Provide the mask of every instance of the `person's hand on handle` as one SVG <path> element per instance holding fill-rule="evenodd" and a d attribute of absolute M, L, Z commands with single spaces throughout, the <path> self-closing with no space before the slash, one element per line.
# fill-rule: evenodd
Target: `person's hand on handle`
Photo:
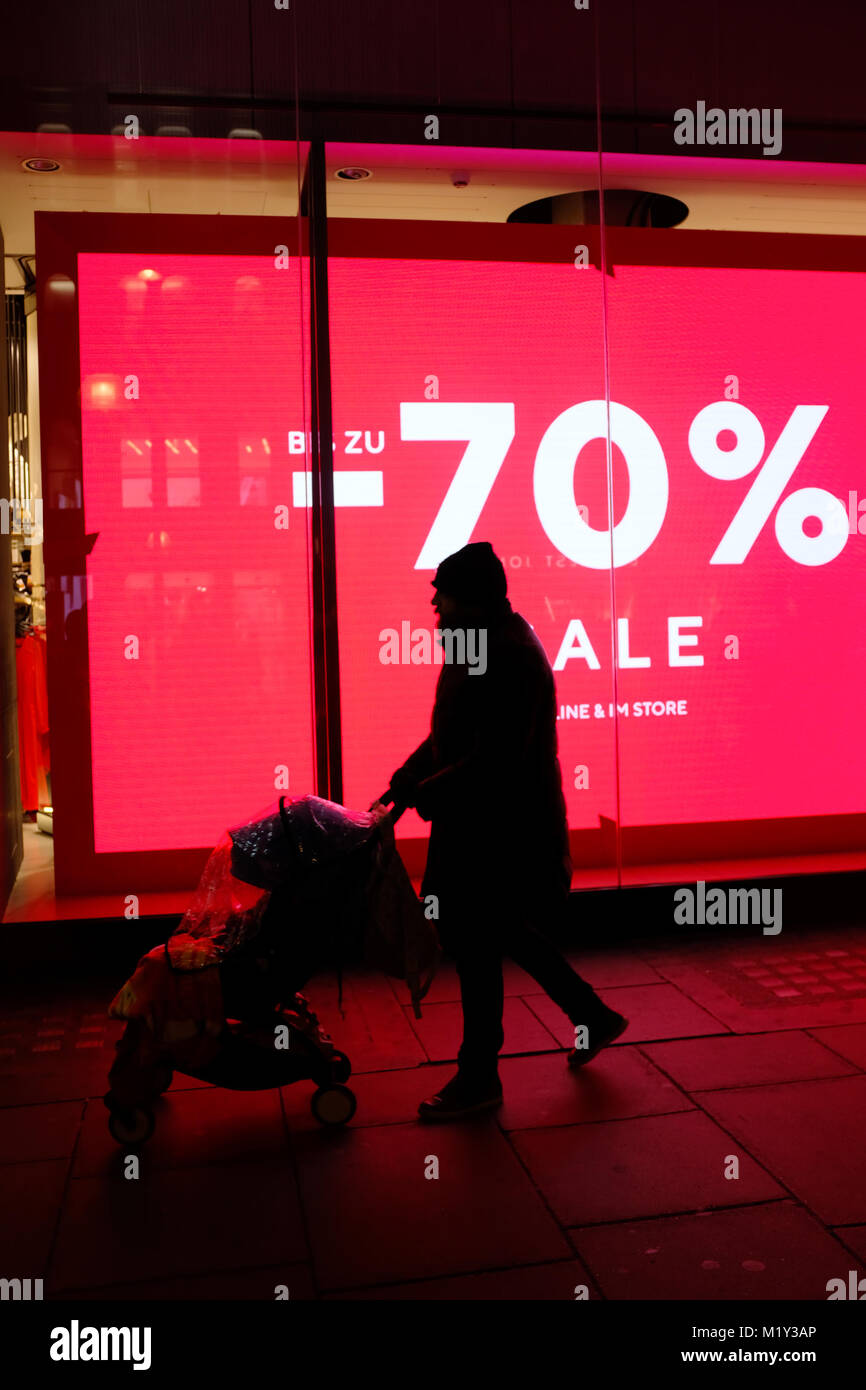
<path fill-rule="evenodd" d="M 380 821 L 389 819 L 392 829 L 407 809 L 406 805 L 395 799 L 390 790 L 379 798 L 369 807 L 369 811 L 377 814 Z"/>

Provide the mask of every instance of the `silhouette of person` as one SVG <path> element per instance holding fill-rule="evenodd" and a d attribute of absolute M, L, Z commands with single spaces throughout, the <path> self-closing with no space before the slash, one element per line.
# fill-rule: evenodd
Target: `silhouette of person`
<path fill-rule="evenodd" d="M 445 559 L 435 573 L 433 604 L 444 652 L 428 736 L 391 778 L 389 794 L 401 806 L 413 806 L 431 828 L 422 893 L 438 897 L 440 938 L 444 951 L 454 959 L 461 987 L 463 1034 L 456 1074 L 439 1093 L 421 1103 L 418 1114 L 422 1121 L 455 1120 L 498 1105 L 503 1099 L 497 1059 L 503 1044 L 503 955 L 528 972 L 575 1025 L 585 1025 L 584 1046 L 569 1051 L 569 1066 L 582 1066 L 625 1030 L 628 1021 L 605 1005 L 535 924 L 540 921 L 563 922 L 571 878 L 566 812 L 557 749 L 555 683 L 547 655 L 527 622 L 511 608 L 504 568 L 488 542 L 475 542 Z"/>

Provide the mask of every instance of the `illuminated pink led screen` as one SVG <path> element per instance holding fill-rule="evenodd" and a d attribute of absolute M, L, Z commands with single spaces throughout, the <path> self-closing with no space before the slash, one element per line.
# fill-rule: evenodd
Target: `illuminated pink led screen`
<path fill-rule="evenodd" d="M 856 496 L 866 422 L 861 325 L 866 311 L 866 276 L 833 272 L 617 266 L 607 282 L 615 565 L 611 587 L 600 273 L 570 265 L 334 258 L 330 266 L 331 342 L 335 407 L 338 587 L 345 798 L 364 805 L 427 732 L 438 667 L 414 663 L 402 635 L 431 629 L 430 582 L 437 559 L 473 539 L 490 539 L 507 566 L 512 603 L 533 625 L 557 671 L 560 751 L 572 828 L 598 827 L 600 815 L 638 826 L 855 813 L 863 811 L 866 751 L 860 728 L 866 661 L 864 566 L 866 507 Z M 619 789 L 617 796 L 611 618 L 616 622 Z M 401 634 L 402 662 L 383 662 L 387 630 Z M 413 812 L 399 826 L 403 836 L 427 833 Z M 531 815 L 531 807 L 485 808 L 503 816 Z"/>
<path fill-rule="evenodd" d="M 97 537 L 87 561 L 95 851 L 196 848 L 214 843 L 225 827 L 275 799 L 275 790 L 314 791 L 306 510 L 293 507 L 288 432 L 303 417 L 300 286 L 297 260 L 278 270 L 273 257 L 104 254 L 79 255 L 79 288 L 85 530 Z"/>

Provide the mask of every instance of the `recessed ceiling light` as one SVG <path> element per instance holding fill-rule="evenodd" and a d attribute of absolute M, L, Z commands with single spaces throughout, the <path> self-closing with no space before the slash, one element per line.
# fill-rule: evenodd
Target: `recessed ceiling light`
<path fill-rule="evenodd" d="M 22 167 L 34 172 L 44 172 L 46 173 L 59 171 L 61 166 L 58 162 L 52 159 L 38 158 L 33 158 L 22 161 Z"/>
<path fill-rule="evenodd" d="M 336 171 L 336 177 L 343 180 L 350 181 L 354 181 L 366 179 L 372 176 L 372 170 L 354 166 L 350 166 Z"/>

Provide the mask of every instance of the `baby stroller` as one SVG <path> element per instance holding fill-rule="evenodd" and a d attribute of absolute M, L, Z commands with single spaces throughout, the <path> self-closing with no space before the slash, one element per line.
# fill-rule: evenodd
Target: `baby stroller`
<path fill-rule="evenodd" d="M 417 1017 L 440 958 L 435 929 L 425 916 L 394 845 L 393 827 L 402 810 L 376 802 L 369 812 L 353 812 L 312 795 L 280 801 L 223 836 L 209 858 L 193 902 L 169 940 L 146 954 L 110 1006 L 109 1016 L 126 1020 L 105 1097 L 112 1137 L 126 1148 L 146 1143 L 155 1129 L 154 1104 L 171 1083 L 175 1072 L 233 1090 L 271 1089 L 305 1079 L 315 1082 L 311 1111 L 324 1126 L 345 1125 L 355 1112 L 357 1099 L 347 1086 L 352 1064 L 320 1025 L 300 990 L 312 976 L 331 966 L 338 973 L 342 1011 L 342 969 L 352 963 L 369 964 L 407 982 Z"/>

